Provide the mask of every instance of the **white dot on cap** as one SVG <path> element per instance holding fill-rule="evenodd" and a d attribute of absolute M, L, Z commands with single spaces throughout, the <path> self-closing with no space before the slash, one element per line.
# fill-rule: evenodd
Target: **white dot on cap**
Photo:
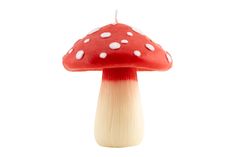
<path fill-rule="evenodd" d="M 138 50 L 136 50 L 133 52 L 135 56 L 140 57 L 141 56 L 141 52 Z"/>
<path fill-rule="evenodd" d="M 107 38 L 111 36 L 111 33 L 109 32 L 104 32 L 100 35 L 102 39 L 103 38 Z"/>
<path fill-rule="evenodd" d="M 101 52 L 99 55 L 99 57 L 103 59 L 107 57 L 107 53 L 105 52 Z"/>
<path fill-rule="evenodd" d="M 84 51 L 83 50 L 79 50 L 76 54 L 76 59 L 78 60 L 82 59 L 82 58 L 84 55 Z"/>
<path fill-rule="evenodd" d="M 143 34 L 142 31 L 138 30 L 140 29 L 134 28 L 132 26 L 132 30 L 140 34 Z"/>
<path fill-rule="evenodd" d="M 145 44 L 145 46 L 148 50 L 153 51 L 155 50 L 154 46 L 150 44 Z"/>
<path fill-rule="evenodd" d="M 131 32 L 127 32 L 128 37 L 129 36 L 133 36 L 133 33 Z"/>
<path fill-rule="evenodd" d="M 118 49 L 122 46 L 117 42 L 113 42 L 109 44 L 109 48 L 114 50 L 117 49 Z"/>
<path fill-rule="evenodd" d="M 87 43 L 91 40 L 88 38 L 84 40 L 84 43 Z"/>
<path fill-rule="evenodd" d="M 100 28 L 96 28 L 94 29 L 88 33 L 89 35 L 94 33 L 98 31 Z"/>
<path fill-rule="evenodd" d="M 73 48 L 71 48 L 68 52 L 69 55 L 73 50 Z"/>
<path fill-rule="evenodd" d="M 124 39 L 122 40 L 121 41 L 122 44 L 127 44 L 128 42 L 128 40 Z"/>
<path fill-rule="evenodd" d="M 172 58 L 168 52 L 166 52 L 166 55 L 168 62 L 172 63 L 170 62 L 172 62 Z"/>

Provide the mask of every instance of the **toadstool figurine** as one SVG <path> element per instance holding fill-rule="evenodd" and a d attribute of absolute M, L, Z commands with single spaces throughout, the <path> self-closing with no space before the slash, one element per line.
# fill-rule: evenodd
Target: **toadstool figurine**
<path fill-rule="evenodd" d="M 95 29 L 82 39 L 77 41 L 74 45 L 63 58 L 63 64 L 66 69 L 70 71 L 87 71 L 98 70 L 102 71 L 102 80 L 98 102 L 95 124 L 95 136 L 97 143 L 103 146 L 114 147 L 125 147 L 135 145 L 141 142 L 143 135 L 143 119 L 138 86 L 137 77 L 137 71 L 161 71 L 168 70 L 172 65 L 172 60 L 170 54 L 164 50 L 157 44 L 144 35 L 136 29 L 124 24 L 117 23 L 115 24 L 110 24 L 100 28 Z"/>

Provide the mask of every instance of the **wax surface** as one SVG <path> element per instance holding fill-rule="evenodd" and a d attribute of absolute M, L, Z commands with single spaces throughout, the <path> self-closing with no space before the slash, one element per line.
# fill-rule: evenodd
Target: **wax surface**
<path fill-rule="evenodd" d="M 103 69 L 103 73 L 102 78 L 104 80 L 109 80 L 113 81 L 124 80 L 137 80 L 137 76 L 136 69 L 134 68 L 111 68 L 107 69 Z"/>
<path fill-rule="evenodd" d="M 129 26 L 119 23 L 114 25 L 110 24 L 100 28 L 95 29 L 82 39 L 77 41 L 74 45 L 69 51 L 63 58 L 63 64 L 66 69 L 70 71 L 77 71 L 98 70 L 102 70 L 105 68 L 115 68 L 126 67 L 135 68 L 140 71 L 147 70 L 165 70 L 169 69 L 172 65 L 172 61 L 169 53 L 162 49 L 161 46 L 155 43 L 147 37 L 135 29 Z"/>

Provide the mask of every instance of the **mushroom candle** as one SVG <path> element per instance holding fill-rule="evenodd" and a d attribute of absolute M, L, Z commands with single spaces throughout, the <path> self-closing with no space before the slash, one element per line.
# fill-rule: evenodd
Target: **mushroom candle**
<path fill-rule="evenodd" d="M 143 119 L 138 86 L 137 75 L 137 71 L 152 71 L 156 70 L 161 71 L 168 70 L 172 65 L 172 60 L 170 54 L 164 50 L 157 44 L 137 30 L 127 25 L 119 23 L 111 24 L 95 29 L 82 39 L 77 41 L 74 45 L 63 58 L 63 64 L 66 69 L 70 71 L 82 71 L 99 70 L 103 73 L 96 115 L 95 126 L 95 136 L 97 143 L 103 146 L 114 147 L 124 147 L 139 144 L 143 136 Z"/>

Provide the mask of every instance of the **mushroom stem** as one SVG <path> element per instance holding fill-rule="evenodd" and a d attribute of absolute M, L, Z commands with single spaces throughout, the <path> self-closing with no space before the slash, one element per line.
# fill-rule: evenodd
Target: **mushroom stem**
<path fill-rule="evenodd" d="M 143 119 L 139 93 L 137 78 L 136 69 L 130 68 L 114 68 L 112 69 L 104 69 L 103 74 L 98 103 L 96 115 L 95 126 L 95 135 L 97 143 L 103 146 L 112 147 L 125 147 L 139 144 L 141 142 L 143 135 Z"/>

